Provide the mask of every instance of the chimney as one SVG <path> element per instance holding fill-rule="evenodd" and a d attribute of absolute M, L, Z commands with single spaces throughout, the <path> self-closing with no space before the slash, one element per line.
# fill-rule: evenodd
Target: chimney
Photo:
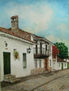
<path fill-rule="evenodd" d="M 18 16 L 12 16 L 11 19 L 11 28 L 13 31 L 17 31 L 18 29 Z"/>

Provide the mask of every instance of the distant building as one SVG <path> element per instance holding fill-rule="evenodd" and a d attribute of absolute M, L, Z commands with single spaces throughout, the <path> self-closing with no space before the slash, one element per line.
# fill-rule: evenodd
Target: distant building
<path fill-rule="evenodd" d="M 68 69 L 67 68 L 67 64 L 66 60 L 59 58 L 58 55 L 60 51 L 58 49 L 54 44 L 52 47 L 52 51 L 53 63 L 53 68 L 52 66 L 53 70 L 53 71 L 58 70 Z"/>
<path fill-rule="evenodd" d="M 67 63 L 66 59 L 62 59 L 58 57 L 57 60 L 58 66 L 58 70 L 68 69 L 67 68 Z"/>

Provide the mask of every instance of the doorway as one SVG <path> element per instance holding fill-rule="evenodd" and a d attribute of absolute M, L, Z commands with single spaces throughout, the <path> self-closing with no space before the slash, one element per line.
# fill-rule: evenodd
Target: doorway
<path fill-rule="evenodd" d="M 62 66 L 62 71 L 63 69 L 63 62 L 61 68 Z"/>
<path fill-rule="evenodd" d="M 45 64 L 45 71 L 49 70 L 48 69 L 48 58 L 46 58 L 45 61 L 44 66 Z"/>
<path fill-rule="evenodd" d="M 3 52 L 4 65 L 4 75 L 9 74 L 10 74 L 11 71 L 9 70 L 11 70 L 10 67 L 11 69 L 10 64 L 10 52 Z"/>

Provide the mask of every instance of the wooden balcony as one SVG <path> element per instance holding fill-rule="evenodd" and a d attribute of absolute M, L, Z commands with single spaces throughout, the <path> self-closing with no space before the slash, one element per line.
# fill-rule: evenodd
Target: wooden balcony
<path fill-rule="evenodd" d="M 44 58 L 49 57 L 50 53 L 48 49 L 47 51 L 45 48 L 40 49 L 39 47 L 36 51 L 36 48 L 34 48 L 34 58 Z"/>

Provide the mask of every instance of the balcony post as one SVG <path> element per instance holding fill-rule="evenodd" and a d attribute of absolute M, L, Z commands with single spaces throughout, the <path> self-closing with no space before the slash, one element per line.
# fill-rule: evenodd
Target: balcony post
<path fill-rule="evenodd" d="M 40 41 L 40 54 L 42 54 L 42 43 Z"/>
<path fill-rule="evenodd" d="M 36 42 L 36 49 L 35 47 L 36 51 L 36 54 L 38 54 L 38 50 L 37 41 Z"/>

